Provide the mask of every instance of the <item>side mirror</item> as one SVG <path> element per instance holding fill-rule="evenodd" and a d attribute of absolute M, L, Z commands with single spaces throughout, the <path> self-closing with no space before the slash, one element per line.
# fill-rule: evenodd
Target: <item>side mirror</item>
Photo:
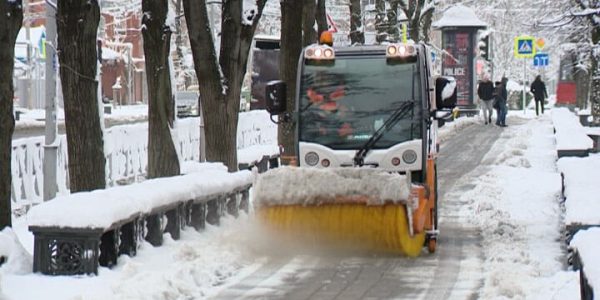
<path fill-rule="evenodd" d="M 276 81 L 271 81 L 266 84 L 265 92 L 266 106 L 267 111 L 272 115 L 278 115 L 284 113 L 286 110 L 286 85 L 283 81 L 279 80 L 274 80 Z"/>
<path fill-rule="evenodd" d="M 452 109 L 456 106 L 457 98 L 457 87 L 455 77 L 445 76 L 440 77 L 436 78 L 435 85 L 436 93 L 436 106 L 438 110 L 445 109 Z"/>

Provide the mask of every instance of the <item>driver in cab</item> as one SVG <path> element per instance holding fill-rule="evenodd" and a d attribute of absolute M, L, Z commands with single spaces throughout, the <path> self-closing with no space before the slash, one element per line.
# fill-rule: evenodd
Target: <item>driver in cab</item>
<path fill-rule="evenodd" d="M 349 110 L 347 106 L 341 103 L 341 101 L 346 95 L 345 85 L 341 83 L 336 85 L 322 88 L 309 87 L 306 92 L 310 105 L 318 109 L 313 110 L 318 117 L 317 122 L 321 123 L 319 127 L 319 134 L 325 136 L 334 133 L 341 137 L 345 137 L 352 134 L 353 130 L 349 122 L 343 122 L 347 117 Z"/>

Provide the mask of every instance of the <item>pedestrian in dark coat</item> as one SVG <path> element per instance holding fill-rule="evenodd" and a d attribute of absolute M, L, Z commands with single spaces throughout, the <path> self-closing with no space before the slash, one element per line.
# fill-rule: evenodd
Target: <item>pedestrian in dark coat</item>
<path fill-rule="evenodd" d="M 507 100 L 508 94 L 506 86 L 508 81 L 509 80 L 504 76 L 500 82 L 496 82 L 495 93 L 495 101 L 494 106 L 497 111 L 497 118 L 496 125 L 503 127 L 506 127 L 506 116 L 508 108 L 507 105 Z"/>
<path fill-rule="evenodd" d="M 492 114 L 493 110 L 494 94 L 494 83 L 490 80 L 488 75 L 486 74 L 481 82 L 479 83 L 477 91 L 478 96 L 481 102 L 480 102 L 483 113 L 484 121 L 486 125 L 491 123 Z"/>
<path fill-rule="evenodd" d="M 544 105 L 545 99 L 549 97 L 548 96 L 545 84 L 541 79 L 541 75 L 537 75 L 535 79 L 532 83 L 530 89 L 531 92 L 533 93 L 536 105 L 536 115 L 540 116 L 539 115 L 539 109 L 541 106 L 541 113 L 544 114 Z"/>

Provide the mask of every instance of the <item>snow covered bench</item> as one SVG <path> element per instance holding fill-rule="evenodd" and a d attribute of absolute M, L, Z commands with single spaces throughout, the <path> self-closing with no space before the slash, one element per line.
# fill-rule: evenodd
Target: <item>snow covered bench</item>
<path fill-rule="evenodd" d="M 204 164 L 201 171 L 179 176 L 154 179 L 131 185 L 61 196 L 32 208 L 28 215 L 29 229 L 34 235 L 34 260 L 33 271 L 51 275 L 97 274 L 99 265 L 109 267 L 115 265 L 120 254 L 135 255 L 142 237 L 156 247 L 162 244 L 164 232 L 170 233 L 173 239 L 179 239 L 181 229 L 185 226 L 191 226 L 198 230 L 204 228 L 205 222 L 215 225 L 219 225 L 219 218 L 226 213 L 237 216 L 240 209 L 248 212 L 249 192 L 254 176 L 249 170 L 229 174 L 223 164 Z"/>
<path fill-rule="evenodd" d="M 593 147 L 591 151 L 592 152 L 596 153 L 600 152 L 600 127 L 585 127 L 586 133 L 588 136 L 593 142 Z"/>
<path fill-rule="evenodd" d="M 558 157 L 573 156 L 584 157 L 588 155 L 593 146 L 593 141 L 588 136 L 584 128 L 581 124 L 576 116 L 566 108 L 554 108 L 552 111 L 552 118 L 554 126 Z"/>
<path fill-rule="evenodd" d="M 579 110 L 577 113 L 577 115 L 579 119 L 579 121 L 582 125 L 583 126 L 588 126 L 590 125 L 591 111 L 588 109 L 584 110 Z"/>
<path fill-rule="evenodd" d="M 260 174 L 270 169 L 279 167 L 279 149 L 277 145 L 255 145 L 247 148 L 242 149 L 238 149 L 238 168 L 241 170 L 251 170 L 256 168 Z"/>
<path fill-rule="evenodd" d="M 563 157 L 558 160 L 557 166 L 563 178 L 562 185 L 563 198 L 565 199 L 565 220 L 567 235 L 567 243 L 580 230 L 592 227 L 600 227 L 600 193 L 600 187 L 597 182 L 600 177 L 600 156 L 596 155 L 583 158 L 571 157 Z"/>
<path fill-rule="evenodd" d="M 594 299 L 594 294 L 600 295 L 600 260 L 598 256 L 600 252 L 600 228 L 593 228 L 581 231 L 576 234 L 570 244 L 570 247 L 574 253 L 575 261 L 574 265 L 575 269 L 580 271 L 580 283 L 581 299 L 590 300 Z"/>

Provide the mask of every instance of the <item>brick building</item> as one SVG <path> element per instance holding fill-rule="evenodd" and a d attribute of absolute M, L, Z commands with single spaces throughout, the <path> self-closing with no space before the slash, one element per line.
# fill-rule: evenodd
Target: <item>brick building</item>
<path fill-rule="evenodd" d="M 102 46 L 101 86 L 103 101 L 113 101 L 117 104 L 132 104 L 146 101 L 144 53 L 141 29 L 141 4 L 134 1 L 103 1 L 98 37 L 99 42 Z M 44 0 L 24 0 L 24 23 L 21 31 L 29 33 L 29 38 L 34 48 L 37 42 L 33 40 L 32 32 L 43 31 L 46 23 L 46 4 Z M 30 74 L 26 80 L 38 81 L 42 79 Z M 45 104 L 37 102 L 30 108 L 43 108 Z M 38 63 L 44 63 L 43 59 L 37 56 Z M 30 94 L 41 94 L 38 90 Z M 17 47 L 25 47 L 21 45 Z"/>

